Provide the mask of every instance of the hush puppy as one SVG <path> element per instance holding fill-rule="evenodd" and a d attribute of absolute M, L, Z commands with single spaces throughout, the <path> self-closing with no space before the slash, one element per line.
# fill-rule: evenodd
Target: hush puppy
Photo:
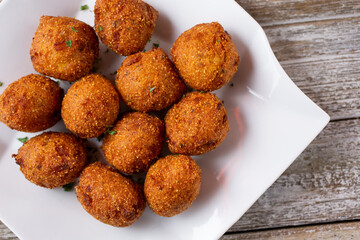
<path fill-rule="evenodd" d="M 146 206 L 146 202 L 143 192 L 142 186 L 125 177 L 109 166 L 100 162 L 95 162 L 84 169 L 79 180 L 79 184 L 76 187 L 76 192 L 77 198 L 85 210 L 96 219 L 104 223 L 117 227 L 125 227 L 131 225 L 139 218 L 140 218 Z"/>
<path fill-rule="evenodd" d="M 135 112 L 126 114 L 115 126 L 115 127 L 111 130 L 117 132 L 111 136 L 110 134 L 105 137 L 103 142 L 102 149 L 105 157 L 108 162 L 121 172 L 129 174 L 143 172 L 147 170 L 154 159 L 160 154 L 164 138 L 164 125 L 162 121 L 156 117 L 149 115 L 145 113 Z"/>
<path fill-rule="evenodd" d="M 99 42 L 95 32 L 92 27 L 81 21 L 72 18 L 64 17 L 42 16 L 31 45 L 30 54 L 34 69 L 38 72 L 59 79 L 69 81 L 75 81 L 89 73 L 93 67 L 93 65 L 98 56 L 99 48 Z"/>
<path fill-rule="evenodd" d="M 120 107 L 119 96 L 115 88 L 109 80 L 98 74 L 90 74 L 77 81 L 71 86 L 66 94 L 62 103 L 61 115 L 67 128 L 72 132 L 82 138 L 88 138 L 97 137 L 103 133 L 106 129 L 116 121 Z"/>
<path fill-rule="evenodd" d="M 142 53 L 142 52 L 131 55 L 124 60 L 117 72 L 116 82 L 116 86 L 122 98 L 128 106 L 135 110 L 145 112 L 162 110 L 168 107 L 180 99 L 182 95 L 186 92 L 187 87 L 179 77 L 172 63 L 165 52 L 159 48 L 154 48 L 148 52 Z"/>
<path fill-rule="evenodd" d="M 145 196 L 150 208 L 158 215 L 166 217 L 170 217 L 179 214 L 189 208 L 199 194 L 201 182 L 201 171 L 199 167 L 191 157 L 183 155 L 170 155 L 158 160 L 155 164 L 151 166 L 145 178 L 144 189 Z"/>
<path fill-rule="evenodd" d="M 175 42 L 171 50 L 172 59 L 185 83 L 196 90 L 201 91 L 212 91 L 220 88 L 230 81 L 237 70 L 240 60 L 239 56 L 234 44 L 231 39 L 230 35 L 226 32 L 220 24 L 216 22 L 208 23 L 199 24 L 181 34 Z"/>
<path fill-rule="evenodd" d="M 47 188 L 53 188 L 62 186 L 75 181 L 87 163 L 86 148 L 85 142 L 81 139 L 69 133 L 51 132 L 45 132 L 28 140 L 18 151 L 17 155 L 12 155 L 15 159 L 26 179 L 35 184 Z"/>
<path fill-rule="evenodd" d="M 118 54 L 126 56 L 143 50 L 147 42 L 150 38 L 155 27 L 158 16 L 158 12 L 150 5 L 140 0 L 97 0 L 94 7 L 95 19 L 95 29 L 102 42 Z"/>
<path fill-rule="evenodd" d="M 60 120 L 61 103 L 63 98 L 63 90 L 53 81 L 43 76 L 35 74 L 31 74 L 21 78 L 18 80 L 10 84 L 5 90 L 0 97 L 0 121 L 2 122 L 12 129 L 25 132 L 36 132 L 44 130 L 53 126 Z"/>
<path fill-rule="evenodd" d="M 193 92 L 187 94 L 176 104 L 168 111 L 165 117 L 165 126 L 167 139 L 169 148 L 172 153 L 176 153 L 188 155 L 196 155 L 203 154 L 216 148 L 225 138 L 229 130 L 229 124 L 226 111 L 222 103 L 215 94 L 198 92 Z"/>

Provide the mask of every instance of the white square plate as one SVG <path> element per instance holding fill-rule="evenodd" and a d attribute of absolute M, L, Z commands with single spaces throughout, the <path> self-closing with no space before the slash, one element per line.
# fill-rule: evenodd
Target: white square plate
<path fill-rule="evenodd" d="M 62 188 L 50 190 L 35 186 L 24 178 L 12 156 L 22 144 L 15 138 L 38 135 L 13 131 L 0 123 L 0 219 L 22 239 L 88 239 L 217 239 L 241 217 L 245 212 L 284 171 L 316 136 L 329 121 L 329 116 L 304 95 L 294 84 L 278 63 L 260 26 L 234 0 L 181 0 L 148 0 L 159 12 L 160 16 L 152 38 L 146 49 L 150 49 L 153 42 L 157 43 L 169 53 L 171 45 L 182 32 L 199 23 L 217 21 L 230 33 L 241 57 L 241 61 L 238 72 L 229 84 L 216 92 L 220 99 L 224 101 L 228 113 L 231 129 L 225 141 L 215 150 L 196 158 L 202 170 L 202 186 L 199 197 L 187 211 L 172 218 L 166 218 L 155 215 L 148 208 L 138 222 L 127 228 L 117 228 L 106 225 L 96 220 L 86 213 L 76 199 L 74 191 L 65 193 Z M 4 0 L 0 5 L 0 81 L 5 84 L 0 88 L 0 93 L 12 82 L 23 76 L 34 72 L 29 55 L 30 45 L 41 15 L 49 15 L 75 17 L 93 26 L 93 10 L 94 0 L 67 0 L 59 1 L 37 0 Z M 106 48 L 102 45 L 100 52 L 102 60 L 98 65 L 100 72 L 113 79 L 112 73 L 118 68 L 123 58 L 112 52 L 105 53 Z M 81 4 L 89 4 L 90 10 L 80 11 Z M 61 122 L 51 129 L 60 130 L 65 128 Z M 61 86 L 65 88 L 70 87 L 68 83 L 62 81 Z"/>

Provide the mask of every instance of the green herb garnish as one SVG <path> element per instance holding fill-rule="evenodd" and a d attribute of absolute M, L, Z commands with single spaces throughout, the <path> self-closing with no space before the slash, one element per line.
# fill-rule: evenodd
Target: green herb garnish
<path fill-rule="evenodd" d="M 72 26 L 71 29 L 72 31 L 77 32 L 79 31 L 77 30 Z"/>
<path fill-rule="evenodd" d="M 3 82 L 0 82 L 0 88 L 3 84 Z"/>
<path fill-rule="evenodd" d="M 63 185 L 63 187 L 64 191 L 69 192 L 72 190 L 75 184 L 75 182 L 73 182 Z"/>
<path fill-rule="evenodd" d="M 148 91 L 151 92 L 157 88 L 155 87 L 153 87 Z"/>
<path fill-rule="evenodd" d="M 200 91 L 200 93 L 205 93 L 205 91 Z"/>
<path fill-rule="evenodd" d="M 89 8 L 89 6 L 85 4 L 86 5 L 82 5 L 80 9 L 83 10 L 88 10 Z"/>
<path fill-rule="evenodd" d="M 102 31 L 103 29 L 100 25 L 98 28 L 99 31 Z"/>
<path fill-rule="evenodd" d="M 66 44 L 70 49 L 72 45 L 72 42 L 73 41 L 70 40 L 66 41 Z"/>
<path fill-rule="evenodd" d="M 176 157 L 180 155 L 181 154 L 177 154 L 173 155 L 173 157 Z"/>
<path fill-rule="evenodd" d="M 147 41 L 150 43 L 152 38 L 150 37 L 151 38 Z"/>
<path fill-rule="evenodd" d="M 60 85 L 60 82 L 59 81 L 55 81 L 56 84 L 59 85 Z"/>
<path fill-rule="evenodd" d="M 117 20 L 116 20 L 112 23 L 114 24 L 114 28 L 116 28 L 117 24 Z"/>
<path fill-rule="evenodd" d="M 111 131 L 107 130 L 106 132 L 111 135 L 113 135 L 117 133 L 117 131 Z"/>
<path fill-rule="evenodd" d="M 28 137 L 23 137 L 25 138 L 17 138 L 17 140 L 23 143 L 23 144 L 28 141 Z"/>
<path fill-rule="evenodd" d="M 143 49 L 142 52 L 146 52 L 146 49 Z"/>
<path fill-rule="evenodd" d="M 153 47 L 158 48 L 159 46 L 159 44 L 157 43 L 153 43 Z"/>

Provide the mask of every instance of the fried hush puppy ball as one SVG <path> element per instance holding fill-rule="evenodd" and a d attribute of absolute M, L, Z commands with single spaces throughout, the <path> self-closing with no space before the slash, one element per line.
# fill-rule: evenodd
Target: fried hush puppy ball
<path fill-rule="evenodd" d="M 99 42 L 95 32 L 92 27 L 81 21 L 72 18 L 64 17 L 42 16 L 31 45 L 30 54 L 34 69 L 38 72 L 59 79 L 69 81 L 75 81 L 89 73 L 93 67 L 93 65 L 98 56 L 99 48 Z"/>
<path fill-rule="evenodd" d="M 160 48 L 155 48 L 145 53 L 141 52 L 131 55 L 124 60 L 117 72 L 116 81 L 116 86 L 122 98 L 128 106 L 135 110 L 145 112 L 162 110 L 177 102 L 186 91 L 187 87 L 179 77 L 172 63 L 165 52 Z"/>
<path fill-rule="evenodd" d="M 230 81 L 237 70 L 240 60 L 239 56 L 234 44 L 231 39 L 230 35 L 226 32 L 220 24 L 216 22 L 208 23 L 199 24 L 181 34 L 175 42 L 171 50 L 171 55 L 174 63 L 186 84 L 198 91 L 212 91 L 220 88 Z"/>
<path fill-rule="evenodd" d="M 146 205 L 145 197 L 144 196 L 142 186 L 125 177 L 109 166 L 100 162 L 95 162 L 84 169 L 79 180 L 79 183 L 76 187 L 76 192 L 77 198 L 85 210 L 96 219 L 104 223 L 117 227 L 125 227 L 131 225 L 139 218 L 140 218 L 145 209 Z"/>
<path fill-rule="evenodd" d="M 18 151 L 17 155 L 12 155 L 15 159 L 26 179 L 35 184 L 47 188 L 53 188 L 62 186 L 75 181 L 87 163 L 86 148 L 85 142 L 81 139 L 70 133 L 50 132 L 45 132 L 28 140 Z"/>
<path fill-rule="evenodd" d="M 60 120 L 61 103 L 63 98 L 64 92 L 55 82 L 46 77 L 35 74 L 31 74 L 21 78 L 18 80 L 10 84 L 5 90 L 0 97 L 0 121 L 2 122 L 12 129 L 25 132 L 35 132 L 44 130 L 53 126 Z"/>
<path fill-rule="evenodd" d="M 67 128 L 72 132 L 82 138 L 88 138 L 97 137 L 105 131 L 109 125 L 111 125 L 116 121 L 120 107 L 119 96 L 115 88 L 109 80 L 98 74 L 90 74 L 77 81 L 71 86 L 66 94 L 62 103 L 61 115 Z"/>
<path fill-rule="evenodd" d="M 118 170 L 124 173 L 132 174 L 133 173 L 145 172 L 149 167 L 152 161 L 160 154 L 164 138 L 164 125 L 162 121 L 156 117 L 149 115 L 145 113 L 135 112 L 124 115 L 122 119 L 116 124 L 112 130 L 116 132 L 116 133 L 112 135 L 108 134 L 104 139 L 102 149 L 105 157 L 108 162 Z"/>
<path fill-rule="evenodd" d="M 143 50 L 147 42 L 150 38 L 155 27 L 158 16 L 158 12 L 150 5 L 140 0 L 97 0 L 94 7 L 95 19 L 95 29 L 102 42 L 118 54 L 126 56 Z"/>
<path fill-rule="evenodd" d="M 215 94 L 198 92 L 193 92 L 187 94 L 176 104 L 168 111 L 165 117 L 165 126 L 168 145 L 171 152 L 174 153 L 189 155 L 198 155 L 203 154 L 216 148 L 225 138 L 229 130 L 229 124 L 226 111 L 222 103 Z"/>
<path fill-rule="evenodd" d="M 150 208 L 158 215 L 166 217 L 171 217 L 181 213 L 190 207 L 190 206 L 199 194 L 201 182 L 201 171 L 199 167 L 191 157 L 183 155 L 170 155 L 158 160 L 155 164 L 151 166 L 145 178 L 144 189 L 145 196 Z"/>

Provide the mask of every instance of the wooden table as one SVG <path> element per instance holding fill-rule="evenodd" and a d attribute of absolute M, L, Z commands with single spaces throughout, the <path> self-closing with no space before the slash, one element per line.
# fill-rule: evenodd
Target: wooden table
<path fill-rule="evenodd" d="M 331 121 L 324 130 L 298 158 L 286 172 L 275 182 L 240 220 L 233 225 L 221 239 L 223 240 L 250 239 L 360 239 L 360 178 L 360 13 L 360 0 L 235 0 L 262 25 L 274 51 L 282 66 L 298 87 L 331 116 Z M 0 222 L 0 239 L 18 239 L 15 235 Z"/>

